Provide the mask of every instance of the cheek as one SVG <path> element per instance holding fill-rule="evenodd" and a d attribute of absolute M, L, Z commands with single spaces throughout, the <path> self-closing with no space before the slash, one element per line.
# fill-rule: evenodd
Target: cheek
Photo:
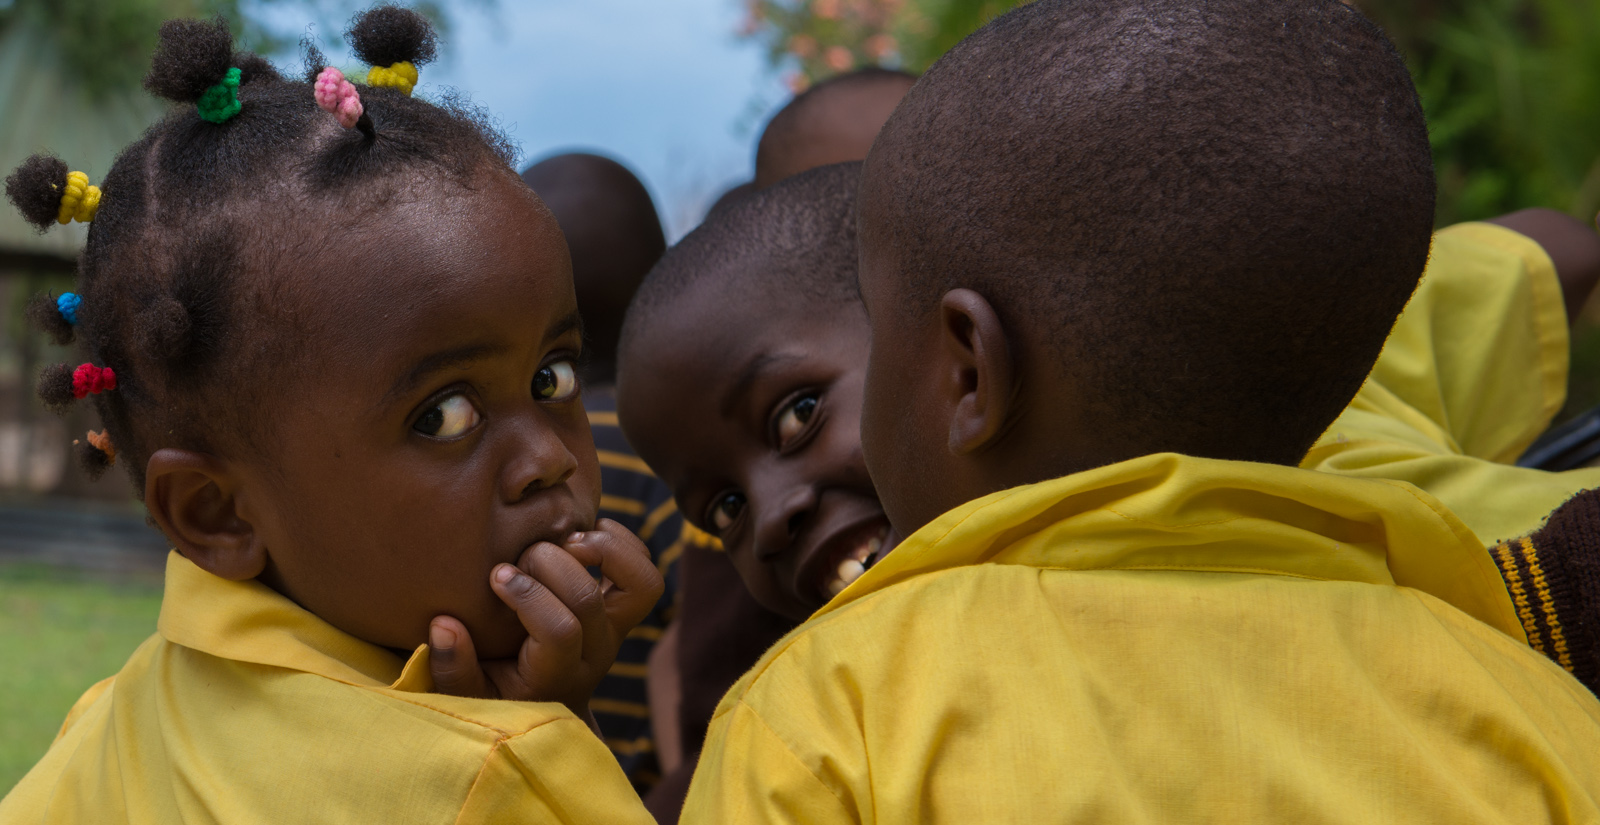
<path fill-rule="evenodd" d="M 586 413 L 580 403 L 575 406 L 576 414 L 562 423 L 557 432 L 564 446 L 574 458 L 577 465 L 569 484 L 582 510 L 592 518 L 598 509 L 602 491 L 602 477 L 597 453 Z"/>

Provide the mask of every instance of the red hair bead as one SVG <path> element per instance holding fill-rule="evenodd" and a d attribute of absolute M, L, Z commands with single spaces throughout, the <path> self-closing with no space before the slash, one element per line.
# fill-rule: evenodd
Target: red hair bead
<path fill-rule="evenodd" d="M 98 367 L 92 364 L 86 363 L 77 367 L 73 373 L 73 394 L 75 398 L 81 399 L 88 395 L 116 389 L 116 379 L 114 371 L 108 367 Z"/>

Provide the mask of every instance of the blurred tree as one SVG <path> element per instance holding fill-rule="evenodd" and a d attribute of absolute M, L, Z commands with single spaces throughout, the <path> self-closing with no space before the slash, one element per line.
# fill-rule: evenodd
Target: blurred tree
<path fill-rule="evenodd" d="M 1532 206 L 1548 206 L 1589 221 L 1600 208 L 1600 10 L 1597 0 L 1356 0 L 1356 4 L 1383 26 L 1407 57 L 1429 118 L 1440 187 L 1438 222 L 1442 225 Z M 966 35 L 1023 0 L 749 0 L 741 34 L 766 42 L 772 64 L 790 73 L 790 86 L 798 90 L 821 78 L 870 63 L 921 71 Z"/>
<path fill-rule="evenodd" d="M 65 63 L 77 75 L 75 79 L 96 96 L 137 90 L 148 65 L 160 24 L 169 18 L 222 16 L 231 22 L 243 48 L 267 55 L 283 53 L 301 37 L 300 30 L 286 31 L 272 26 L 266 20 L 275 7 L 296 6 L 318 25 L 324 43 L 336 42 L 344 20 L 372 3 L 359 0 L 9 0 L 0 0 L 0 30 L 18 22 L 30 22 L 55 35 Z M 447 32 L 450 18 L 440 0 L 398 1 L 428 16 L 442 33 Z M 476 6 L 493 6 L 493 0 L 468 0 Z"/>

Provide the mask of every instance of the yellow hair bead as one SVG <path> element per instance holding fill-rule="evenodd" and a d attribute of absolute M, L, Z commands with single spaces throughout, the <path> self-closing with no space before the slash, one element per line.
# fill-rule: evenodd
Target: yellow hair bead
<path fill-rule="evenodd" d="M 373 87 L 394 87 L 409 96 L 418 81 L 418 71 L 412 63 L 407 61 L 401 61 L 386 67 L 372 66 L 367 76 L 367 85 Z"/>
<path fill-rule="evenodd" d="M 66 187 L 61 199 L 57 222 L 64 225 L 73 220 L 85 223 L 91 222 L 96 214 L 102 191 L 97 186 L 89 185 L 87 174 L 77 171 L 68 172 Z"/>

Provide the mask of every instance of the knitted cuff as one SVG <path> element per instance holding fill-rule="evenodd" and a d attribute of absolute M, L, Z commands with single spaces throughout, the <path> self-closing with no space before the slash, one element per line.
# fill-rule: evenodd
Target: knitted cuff
<path fill-rule="evenodd" d="M 1579 493 L 1548 516 L 1545 525 L 1528 536 L 1503 542 L 1490 549 L 1507 587 L 1532 647 L 1565 668 L 1594 693 L 1600 696 L 1600 488 Z"/>

